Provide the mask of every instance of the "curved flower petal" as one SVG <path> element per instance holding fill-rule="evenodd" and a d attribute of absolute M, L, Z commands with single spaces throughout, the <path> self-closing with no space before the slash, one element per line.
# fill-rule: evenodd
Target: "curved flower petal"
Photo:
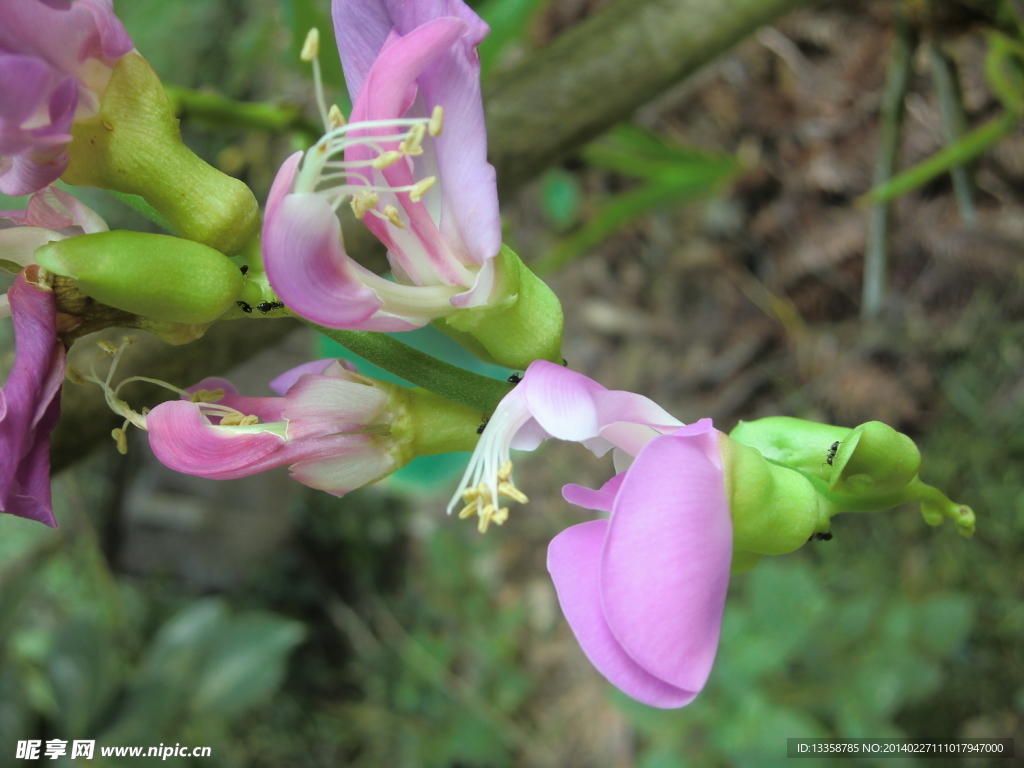
<path fill-rule="evenodd" d="M 108 231 L 106 223 L 97 213 L 73 196 L 55 187 L 47 187 L 34 194 L 30 198 L 25 217 L 24 224 L 31 227 L 41 227 L 52 230 L 63 230 L 78 227 L 84 234 Z M 64 234 L 78 234 L 78 230 Z"/>
<path fill-rule="evenodd" d="M 529 411 L 546 432 L 559 440 L 581 441 L 597 436 L 599 431 L 597 399 L 606 389 L 587 377 L 566 368 L 544 360 L 537 360 L 530 365 L 516 389 L 523 392 Z"/>
<path fill-rule="evenodd" d="M 351 101 L 356 101 L 372 65 L 394 26 L 386 5 L 382 0 L 371 1 L 359 0 L 332 0 L 332 16 L 345 78 Z"/>
<path fill-rule="evenodd" d="M 570 527 L 554 538 L 549 546 L 547 565 L 553 580 L 564 615 L 585 654 L 598 671 L 614 685 L 636 700 L 655 707 L 674 708 L 685 706 L 696 696 L 697 691 L 677 688 L 664 682 L 645 670 L 628 655 L 610 631 L 602 610 L 600 588 L 601 551 L 609 523 L 603 519 Z M 651 624 L 651 617 L 646 617 L 645 626 Z"/>
<path fill-rule="evenodd" d="M 167 401 L 156 406 L 146 417 L 150 445 L 157 458 L 164 464 L 175 471 L 215 479 L 232 479 L 242 477 L 291 462 L 298 457 L 287 449 L 285 438 L 268 431 L 253 431 L 246 433 L 212 425 L 196 404 L 186 401 Z"/>
<path fill-rule="evenodd" d="M 375 445 L 374 438 L 368 435 L 351 435 L 326 438 L 335 441 L 342 437 L 346 439 L 345 445 L 339 444 L 328 458 L 310 459 L 297 462 L 290 467 L 292 477 L 305 485 L 340 496 L 377 480 L 393 471 L 395 463 L 389 452 Z"/>
<path fill-rule="evenodd" d="M 601 488 L 596 490 L 575 484 L 566 484 L 562 490 L 563 498 L 570 503 L 588 509 L 611 513 L 613 509 L 616 496 L 625 478 L 625 473 L 619 473 L 606 482 Z"/>
<path fill-rule="evenodd" d="M 263 250 L 266 273 L 277 295 L 289 308 L 313 322 L 332 328 L 357 328 L 383 305 L 375 293 L 360 281 L 343 249 L 339 222 L 331 206 L 320 196 L 308 193 L 288 194 L 268 211 L 263 231 Z"/>
<path fill-rule="evenodd" d="M 303 440 L 333 434 L 356 432 L 376 420 L 388 404 L 389 396 L 384 390 L 365 383 L 316 374 L 305 374 L 288 390 L 287 404 L 282 413 L 283 418 L 289 422 L 287 432 L 289 440 Z"/>
<path fill-rule="evenodd" d="M 335 362 L 335 358 L 328 358 L 304 363 L 281 374 L 269 383 L 270 389 L 283 398 L 287 392 L 298 380 L 303 374 L 322 374 L 329 366 Z"/>
<path fill-rule="evenodd" d="M 629 656 L 650 673 L 672 685 L 693 692 L 701 690 L 711 670 L 717 647 L 731 564 L 732 528 L 723 472 L 708 459 L 693 437 L 666 435 L 654 439 L 640 452 L 627 474 L 616 499 L 602 555 L 600 580 L 604 612 L 610 628 Z"/>
<path fill-rule="evenodd" d="M 42 488 L 40 478 L 48 473 L 49 435 L 59 414 L 59 392 L 63 380 L 65 361 L 64 348 L 57 338 L 55 298 L 51 289 L 33 282 L 39 269 L 31 267 L 20 273 L 7 294 L 13 318 L 16 348 L 14 365 L 2 391 L 3 412 L 0 416 L 0 510 L 29 517 L 56 527 L 49 505 L 49 488 Z"/>

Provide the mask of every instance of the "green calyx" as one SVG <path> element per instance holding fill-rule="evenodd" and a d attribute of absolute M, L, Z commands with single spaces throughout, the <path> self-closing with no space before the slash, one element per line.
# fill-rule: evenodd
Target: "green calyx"
<path fill-rule="evenodd" d="M 380 382 L 375 382 L 377 386 L 387 387 L 391 394 L 389 406 L 397 416 L 391 427 L 391 435 L 397 441 L 396 453 L 403 458 L 402 465 L 416 457 L 460 451 L 473 451 L 479 439 L 478 426 L 485 420 L 480 411 L 454 402 L 427 390 Z"/>
<path fill-rule="evenodd" d="M 37 250 L 35 256 L 37 263 L 47 271 L 73 280 L 76 287 L 89 297 L 105 305 L 155 321 L 195 326 L 211 323 L 232 307 L 242 287 L 243 279 L 237 267 L 219 251 L 198 243 L 170 236 L 126 231 L 114 231 L 77 236 L 48 244 Z"/>
<path fill-rule="evenodd" d="M 953 520 L 962 535 L 972 536 L 976 520 L 970 507 L 952 502 L 938 490 L 922 482 L 918 476 L 921 460 L 920 451 L 909 437 L 880 422 L 868 422 L 853 429 L 831 426 L 789 417 L 770 417 L 751 422 L 741 422 L 730 434 L 732 440 L 755 449 L 772 465 L 799 474 L 811 486 L 829 517 L 842 512 L 861 512 L 886 510 L 907 502 L 919 502 L 925 522 L 938 526 L 946 516 Z M 828 526 L 814 530 L 824 533 Z"/>
<path fill-rule="evenodd" d="M 536 358 L 562 363 L 561 346 L 563 315 L 559 300 L 547 285 L 529 269 L 511 249 L 504 245 L 495 259 L 496 285 L 488 305 L 458 310 L 432 323 L 481 360 L 516 370 L 525 370 Z"/>
<path fill-rule="evenodd" d="M 178 234 L 229 255 L 237 254 L 259 231 L 259 210 L 255 199 L 246 184 L 209 166 L 183 144 L 176 117 L 159 78 L 145 59 L 136 52 L 121 57 L 115 66 L 97 115 L 74 124 L 68 151 L 70 163 L 61 178 L 70 184 L 97 187 L 140 196 L 168 220 Z"/>
<path fill-rule="evenodd" d="M 805 476 L 796 471 L 770 462 L 756 449 L 722 435 L 719 446 L 726 473 L 726 485 L 732 516 L 734 543 L 734 570 L 745 570 L 753 566 L 762 555 L 779 555 L 799 549 L 814 533 L 828 531 L 830 515 L 827 503 Z"/>

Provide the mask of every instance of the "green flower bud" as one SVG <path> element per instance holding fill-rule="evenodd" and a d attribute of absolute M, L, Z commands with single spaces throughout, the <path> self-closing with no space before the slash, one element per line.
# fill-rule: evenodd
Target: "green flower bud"
<path fill-rule="evenodd" d="M 496 258 L 497 284 L 489 303 L 484 306 L 459 310 L 435 321 L 434 325 L 483 361 L 522 371 L 538 358 L 562 364 L 561 343 L 564 318 L 559 300 L 547 285 L 529 269 L 511 249 L 504 245 Z"/>
<path fill-rule="evenodd" d="M 896 492 L 906 487 L 917 476 L 921 461 L 920 451 L 909 437 L 880 422 L 872 421 L 861 425 L 852 430 L 840 443 L 833 459 L 829 490 L 834 493 L 857 495 L 876 495 Z"/>
<path fill-rule="evenodd" d="M 51 273 L 73 279 L 77 288 L 93 299 L 111 307 L 158 321 L 189 325 L 202 325 L 212 322 L 233 306 L 243 282 L 240 271 L 225 255 L 204 245 L 171 236 L 125 231 L 112 231 L 78 236 L 47 244 L 35 252 L 38 264 Z"/>
<path fill-rule="evenodd" d="M 239 252 L 259 230 L 259 212 L 255 198 L 245 184 L 209 166 L 183 144 L 177 120 L 159 78 L 145 59 L 136 53 L 129 53 L 118 59 L 102 100 L 99 113 L 90 119 L 76 122 L 72 128 L 72 142 L 66 147 L 71 161 L 61 178 L 70 184 L 98 187 L 140 196 L 161 213 L 182 237 L 202 243 L 229 255 Z"/>
<path fill-rule="evenodd" d="M 389 408 L 399 415 L 391 426 L 391 435 L 398 443 L 405 463 L 418 456 L 473 450 L 479 439 L 477 427 L 485 418 L 481 412 L 461 404 L 456 403 L 428 390 L 375 381 L 375 386 L 388 388 L 391 393 Z"/>
<path fill-rule="evenodd" d="M 733 526 L 734 551 L 763 555 L 784 554 L 798 549 L 816 532 L 828 531 L 830 515 L 825 500 L 815 489 L 810 480 L 798 472 L 769 462 L 758 450 L 723 435 L 720 439 L 719 447 L 726 472 L 726 485 L 729 496 Z M 734 567 L 746 569 L 757 563 L 755 559 L 745 556 L 741 558 L 734 557 Z"/>

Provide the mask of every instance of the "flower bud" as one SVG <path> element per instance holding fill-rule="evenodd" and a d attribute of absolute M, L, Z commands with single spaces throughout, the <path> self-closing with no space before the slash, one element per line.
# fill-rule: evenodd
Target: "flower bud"
<path fill-rule="evenodd" d="M 826 479 L 830 477 L 835 454 L 831 447 L 837 442 L 842 443 L 850 432 L 849 428 L 833 426 L 786 416 L 773 416 L 750 422 L 740 421 L 729 435 L 732 439 L 756 449 L 767 459 L 790 468 Z"/>
<path fill-rule="evenodd" d="M 919 450 L 910 438 L 881 422 L 873 421 L 861 425 L 852 430 L 840 443 L 833 459 L 829 490 L 834 493 L 838 493 L 862 496 L 897 492 L 906 487 L 917 475 L 922 460 Z"/>
<path fill-rule="evenodd" d="M 35 256 L 38 263 L 49 272 L 73 279 L 80 290 L 97 301 L 124 311 L 156 320 L 191 325 L 209 324 L 230 308 L 242 287 L 243 279 L 237 267 L 223 254 L 205 245 L 170 236 L 126 231 L 115 231 L 83 235 L 50 243 L 37 250 Z"/>
<path fill-rule="evenodd" d="M 540 359 L 562 364 L 561 344 L 563 325 L 563 312 L 558 298 L 544 282 L 532 272 L 508 246 L 504 245 L 495 260 L 496 284 L 486 305 L 458 310 L 434 322 L 435 326 L 450 336 L 477 357 L 487 362 L 523 371 L 535 360 Z"/>
<path fill-rule="evenodd" d="M 98 187 L 141 196 L 162 214 L 181 236 L 209 246 L 229 255 L 235 255 L 257 233 L 259 225 L 258 205 L 246 184 L 209 166 L 183 144 L 175 115 L 159 78 L 145 59 L 135 52 L 123 56 L 116 62 L 97 115 L 74 124 L 71 131 L 73 139 L 66 149 L 71 161 L 61 177 L 70 184 Z"/>

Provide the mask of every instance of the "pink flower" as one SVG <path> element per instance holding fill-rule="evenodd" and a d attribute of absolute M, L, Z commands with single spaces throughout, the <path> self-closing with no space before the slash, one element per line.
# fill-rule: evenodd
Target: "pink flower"
<path fill-rule="evenodd" d="M 133 43 L 114 13 L 111 0 L 0 0 L 0 191 L 11 196 L 35 192 L 56 180 L 69 163 L 65 147 L 70 140 L 72 122 L 95 115 L 117 58 L 133 49 Z"/>
<path fill-rule="evenodd" d="M 732 557 L 732 526 L 717 432 L 708 419 L 685 427 L 649 399 L 627 392 L 609 390 L 581 375 L 542 360 L 531 364 L 519 385 L 503 400 L 488 423 L 450 510 L 461 500 L 466 503 L 460 516 L 479 515 L 482 524 L 504 521 L 509 511 L 499 505 L 499 496 L 522 500 L 511 479 L 510 447 L 531 450 L 547 437 L 580 442 L 599 455 L 614 447 L 618 474 L 597 491 L 570 484 L 562 491 L 569 502 L 611 514 L 611 518 L 576 525 L 559 534 L 549 546 L 548 564 L 565 616 L 589 660 L 612 683 L 638 701 L 662 708 L 684 707 L 700 692 L 710 672 L 717 646 Z"/>
<path fill-rule="evenodd" d="M 334 125 L 310 151 L 290 157 L 280 170 L 269 196 L 263 233 L 264 260 L 270 283 L 282 301 L 298 314 L 331 328 L 396 331 L 415 328 L 460 309 L 488 304 L 495 282 L 494 258 L 502 246 L 494 169 L 486 162 L 486 137 L 479 81 L 479 60 L 475 48 L 488 32 L 488 27 L 459 0 L 400 2 L 396 0 L 335 0 L 333 10 L 346 78 L 355 97 L 351 123 Z M 396 283 L 367 271 L 345 254 L 335 210 L 348 199 L 355 213 L 387 247 Z"/>
<path fill-rule="evenodd" d="M 39 267 L 31 266 L 21 272 L 7 293 L 6 302 L 13 317 L 16 350 L 14 365 L 0 392 L 0 511 L 58 527 L 52 509 L 49 473 L 49 436 L 60 415 L 60 392 L 65 370 L 65 348 L 57 338 L 55 298 L 53 291 L 39 280 Z"/>
<path fill-rule="evenodd" d="M 108 231 L 108 227 L 100 216 L 71 195 L 54 187 L 46 187 L 32 195 L 25 210 L 0 211 L 0 259 L 12 262 L 23 267 L 34 263 L 34 252 L 45 244 L 81 234 Z"/>
<path fill-rule="evenodd" d="M 233 479 L 288 464 L 293 478 L 309 486 L 340 495 L 380 478 L 397 468 L 391 441 L 380 435 L 392 417 L 389 406 L 390 394 L 369 379 L 345 368 L 341 361 L 323 360 L 303 365 L 271 383 L 279 397 L 243 397 L 224 379 L 206 379 L 188 390 L 194 396 L 189 400 L 169 401 L 156 406 L 139 425 L 149 431 L 150 444 L 158 459 L 173 470 L 213 479 Z M 199 392 L 223 389 L 224 395 L 213 400 Z"/>

